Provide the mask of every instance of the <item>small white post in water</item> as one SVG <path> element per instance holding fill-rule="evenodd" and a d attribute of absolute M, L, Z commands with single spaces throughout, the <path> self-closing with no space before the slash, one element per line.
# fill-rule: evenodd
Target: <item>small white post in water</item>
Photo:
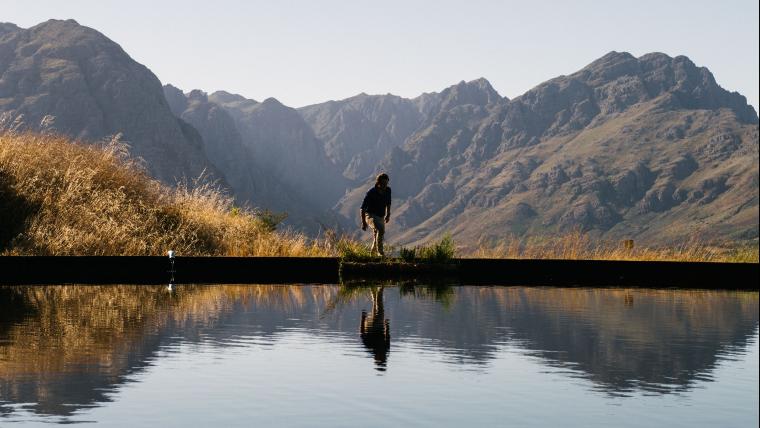
<path fill-rule="evenodd" d="M 169 272 L 171 276 L 170 278 L 170 282 L 166 290 L 173 291 L 175 279 L 174 278 L 175 271 L 174 267 L 175 257 L 175 253 L 172 249 L 167 252 L 170 261 L 171 267 Z"/>

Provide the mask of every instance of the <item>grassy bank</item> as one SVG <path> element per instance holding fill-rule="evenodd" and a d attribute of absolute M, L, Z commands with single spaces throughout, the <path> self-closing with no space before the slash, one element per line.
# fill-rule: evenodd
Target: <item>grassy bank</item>
<path fill-rule="evenodd" d="M 326 248 L 300 234 L 274 231 L 268 218 L 253 211 L 234 207 L 232 199 L 211 185 L 181 185 L 175 188 L 164 185 L 149 177 L 143 167 L 129 156 L 125 145 L 115 140 L 99 144 L 83 144 L 58 136 L 5 131 L 0 134 L 0 224 L 5 225 L 0 232 L 0 254 L 9 255 L 163 255 L 169 248 L 181 255 L 288 256 L 317 256 L 331 254 Z"/>
<path fill-rule="evenodd" d="M 486 246 L 482 245 L 467 255 L 468 257 L 487 258 L 601 260 L 658 261 L 711 262 L 727 262 L 758 263 L 758 244 L 708 243 L 695 239 L 666 247 L 653 247 L 636 244 L 626 247 L 624 242 L 608 242 L 593 240 L 586 234 L 575 232 L 551 238 L 543 237 L 516 238 L 506 239 L 495 245 Z"/>
<path fill-rule="evenodd" d="M 338 256 L 354 262 L 379 261 L 369 254 L 369 244 L 327 232 L 318 240 L 299 233 L 275 230 L 271 215 L 234 206 L 231 198 L 212 185 L 195 183 L 170 187 L 149 177 L 141 163 L 129 157 L 126 145 L 117 141 L 89 144 L 75 142 L 65 137 L 33 133 L 0 131 L 0 255 L 164 255 L 169 248 L 184 256 Z M 758 246 L 710 245 L 695 240 L 667 248 L 636 245 L 628 249 L 619 243 L 598 242 L 580 232 L 552 238 L 514 238 L 465 252 L 449 237 L 423 247 L 387 249 L 387 253 L 399 256 L 391 261 L 444 263 L 455 257 L 546 259 L 660 260 L 758 262 Z"/>

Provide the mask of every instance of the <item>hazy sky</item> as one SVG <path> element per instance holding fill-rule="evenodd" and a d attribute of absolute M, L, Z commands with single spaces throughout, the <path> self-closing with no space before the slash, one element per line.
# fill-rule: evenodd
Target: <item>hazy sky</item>
<path fill-rule="evenodd" d="M 183 89 L 228 90 L 260 101 L 270 96 L 294 107 L 352 96 L 361 92 L 412 97 L 424 92 L 438 91 L 461 80 L 486 77 L 500 94 L 513 98 L 551 77 L 572 73 L 611 50 L 626 51 L 638 56 L 655 51 L 690 57 L 697 65 L 709 67 L 722 87 L 744 94 L 757 111 L 759 95 L 758 0 L 554 1 L 365 1 L 357 0 L 335 1 L 217 1 L 0 0 L 1 20 L 27 28 L 50 18 L 73 18 L 81 24 L 95 28 L 121 45 L 134 59 L 150 68 L 163 83 L 171 83 Z"/>

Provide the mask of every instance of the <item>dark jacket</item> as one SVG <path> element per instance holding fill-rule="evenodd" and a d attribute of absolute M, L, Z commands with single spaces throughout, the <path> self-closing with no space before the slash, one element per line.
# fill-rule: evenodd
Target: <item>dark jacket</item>
<path fill-rule="evenodd" d="M 361 209 L 369 214 L 384 217 L 386 214 L 386 207 L 390 207 L 391 203 L 391 188 L 387 186 L 383 194 L 381 194 L 377 187 L 372 187 L 367 193 L 363 201 Z"/>

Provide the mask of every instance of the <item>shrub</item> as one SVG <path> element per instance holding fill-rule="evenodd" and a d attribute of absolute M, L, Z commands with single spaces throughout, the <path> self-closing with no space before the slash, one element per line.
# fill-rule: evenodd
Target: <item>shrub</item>
<path fill-rule="evenodd" d="M 365 262 L 372 261 L 376 258 L 371 253 L 371 249 L 366 244 L 346 239 L 342 239 L 336 243 L 336 248 L 339 256 L 343 261 L 354 262 Z"/>
<path fill-rule="evenodd" d="M 401 247 L 399 251 L 399 256 L 403 262 L 411 263 L 415 261 L 417 254 L 416 248 L 411 248 Z"/>
<path fill-rule="evenodd" d="M 417 254 L 420 260 L 431 263 L 446 263 L 451 261 L 455 256 L 455 247 L 454 242 L 450 235 L 446 234 L 438 243 L 435 243 L 430 246 L 419 247 L 417 250 Z"/>

